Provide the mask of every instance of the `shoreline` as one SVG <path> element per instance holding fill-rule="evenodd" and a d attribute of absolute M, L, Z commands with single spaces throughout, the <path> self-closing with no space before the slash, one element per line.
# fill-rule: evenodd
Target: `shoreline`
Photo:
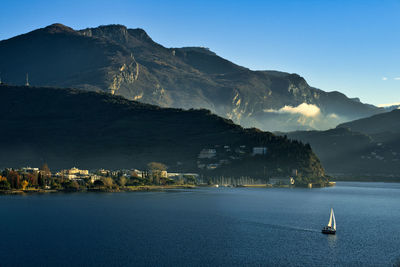
<path fill-rule="evenodd" d="M 51 189 L 34 189 L 20 190 L 16 189 L 12 190 L 0 190 L 0 195 L 13 195 L 36 194 L 42 194 L 65 193 L 87 193 L 91 192 L 98 193 L 112 193 L 135 192 L 159 191 L 174 189 L 193 189 L 198 186 L 192 185 L 174 185 L 164 186 L 150 185 L 148 186 L 130 186 L 123 188 L 106 189 L 104 188 L 94 188 L 75 190 L 69 190 L 61 189 L 63 190 Z"/>
<path fill-rule="evenodd" d="M 192 185 L 154 185 L 132 186 L 127 186 L 123 188 L 112 188 L 108 189 L 104 188 L 89 188 L 77 190 L 53 189 L 37 189 L 31 188 L 24 190 L 20 189 L 4 190 L 0 190 L 0 195 L 18 195 L 41 194 L 68 193 L 115 193 L 138 192 L 159 192 L 167 190 L 182 189 L 192 189 L 208 187 L 213 188 L 219 188 L 223 187 L 232 188 L 303 188 L 301 189 L 307 188 L 311 189 L 316 188 L 332 187 L 336 186 L 336 182 L 363 182 L 367 183 L 371 182 L 394 183 L 400 183 L 400 181 L 386 180 L 360 180 L 332 179 L 335 181 L 330 181 L 327 185 L 321 186 L 318 184 L 312 184 L 312 186 L 300 185 L 297 186 L 293 185 L 282 185 L 260 184 L 241 185 L 237 186 L 229 185 Z"/>
<path fill-rule="evenodd" d="M 336 177 L 332 176 L 331 179 L 331 181 L 336 182 L 377 182 L 396 183 L 400 183 L 400 177 L 379 177 L 373 176 L 375 177 L 361 176 L 363 177 L 355 176 L 348 176 Z"/>
<path fill-rule="evenodd" d="M 136 192 L 154 192 L 167 190 L 180 189 L 192 189 L 208 187 L 213 188 L 219 188 L 223 187 L 232 188 L 321 188 L 321 186 L 315 186 L 317 185 L 309 186 L 282 185 L 260 184 L 256 184 L 252 185 L 241 185 L 237 186 L 229 185 L 219 185 L 221 186 L 213 185 L 168 185 L 164 186 L 160 185 L 133 186 L 129 186 L 122 188 L 89 188 L 77 190 L 55 189 L 35 189 L 31 188 L 24 190 L 20 189 L 4 190 L 0 190 L 0 195 L 17 195 L 40 194 L 69 193 L 113 193 Z M 329 184 L 322 187 L 330 187 L 335 186 L 336 182 L 329 182 Z"/>

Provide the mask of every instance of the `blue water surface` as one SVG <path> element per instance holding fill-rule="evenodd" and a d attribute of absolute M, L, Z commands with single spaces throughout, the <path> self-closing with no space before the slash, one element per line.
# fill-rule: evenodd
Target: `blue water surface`
<path fill-rule="evenodd" d="M 19 196 L 0 195 L 0 266 L 215 266 L 391 266 L 396 262 L 400 262 L 400 184 L 384 183 L 363 183 L 341 182 L 335 187 L 318 189 L 214 188 L 204 188 L 188 190 L 172 190 L 160 192 L 38 194 Z M 337 223 L 337 236 L 323 235 L 319 230 L 328 223 L 330 207 L 334 207 Z"/>

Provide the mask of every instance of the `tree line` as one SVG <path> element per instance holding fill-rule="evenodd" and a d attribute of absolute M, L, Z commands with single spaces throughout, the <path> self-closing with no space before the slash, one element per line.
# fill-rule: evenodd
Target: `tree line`
<path fill-rule="evenodd" d="M 171 179 L 166 174 L 167 167 L 165 164 L 157 162 L 150 162 L 147 166 L 147 170 L 139 174 L 132 172 L 130 176 L 126 176 L 122 171 L 114 172 L 107 172 L 101 176 L 96 175 L 94 180 L 91 176 L 85 178 L 71 179 L 60 177 L 53 177 L 47 164 L 43 164 L 37 172 L 23 172 L 11 169 L 6 169 L 0 173 L 0 190 L 16 190 L 39 189 L 47 189 L 73 191 L 84 190 L 110 190 L 124 188 L 130 186 L 169 185 L 192 184 L 196 184 L 196 180 L 195 177 L 184 177 L 180 179 Z"/>

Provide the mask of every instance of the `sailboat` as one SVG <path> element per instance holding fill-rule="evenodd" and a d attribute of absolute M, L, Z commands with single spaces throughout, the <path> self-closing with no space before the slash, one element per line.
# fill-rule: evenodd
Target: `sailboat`
<path fill-rule="evenodd" d="M 335 234 L 336 232 L 336 222 L 333 210 L 333 208 L 331 208 L 330 217 L 328 225 L 323 228 L 322 231 L 323 234 Z"/>

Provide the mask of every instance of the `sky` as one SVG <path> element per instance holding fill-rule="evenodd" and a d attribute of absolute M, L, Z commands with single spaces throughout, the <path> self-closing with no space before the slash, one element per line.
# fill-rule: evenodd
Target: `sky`
<path fill-rule="evenodd" d="M 76 29 L 80 29 L 109 24 L 122 24 L 130 28 L 142 28 L 157 42 L 166 47 L 201 46 L 209 48 L 221 56 L 235 63 L 254 70 L 276 70 L 299 74 L 304 77 L 311 86 L 327 91 L 340 91 L 350 97 L 359 97 L 362 102 L 378 105 L 400 102 L 400 0 L 270 0 L 258 1 L 226 0 L 204 0 L 200 1 L 180 0 L 159 1 L 151 0 L 76 1 L 38 0 L 1 0 L 0 40 L 7 39 L 20 34 L 55 23 L 61 23 Z"/>

